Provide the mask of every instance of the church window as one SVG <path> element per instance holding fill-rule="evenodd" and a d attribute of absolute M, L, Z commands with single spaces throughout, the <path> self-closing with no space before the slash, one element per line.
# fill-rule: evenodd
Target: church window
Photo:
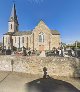
<path fill-rule="evenodd" d="M 41 32 L 39 35 L 39 42 L 44 42 L 44 33 Z"/>
<path fill-rule="evenodd" d="M 6 38 L 6 44 L 7 42 L 7 36 Z"/>
<path fill-rule="evenodd" d="M 30 38 L 30 44 L 31 42 L 31 36 Z"/>
<path fill-rule="evenodd" d="M 15 44 L 16 42 L 16 36 L 15 38 Z"/>
<path fill-rule="evenodd" d="M 10 37 L 8 37 L 8 44 L 10 44 Z"/>
<path fill-rule="evenodd" d="M 27 38 L 27 50 L 28 48 L 28 36 Z"/>
<path fill-rule="evenodd" d="M 19 38 L 19 49 L 20 47 L 20 36 Z"/>
<path fill-rule="evenodd" d="M 24 37 L 22 37 L 22 43 L 24 43 Z"/>
<path fill-rule="evenodd" d="M 18 27 L 16 25 L 16 30 L 18 30 Z"/>
<path fill-rule="evenodd" d="M 11 30 L 12 28 L 12 23 L 11 25 Z"/>

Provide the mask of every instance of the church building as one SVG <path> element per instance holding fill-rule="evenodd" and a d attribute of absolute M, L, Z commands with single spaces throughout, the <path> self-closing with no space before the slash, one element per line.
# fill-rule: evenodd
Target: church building
<path fill-rule="evenodd" d="M 41 20 L 33 30 L 27 31 L 19 31 L 18 27 L 19 27 L 18 19 L 16 13 L 16 8 L 14 3 L 13 6 L 12 10 L 11 15 L 8 22 L 8 32 L 4 34 L 3 39 L 3 48 L 6 49 L 13 49 L 13 47 L 16 47 L 18 50 L 18 48 L 22 48 L 23 46 L 27 49 L 36 50 L 42 51 L 43 50 L 52 50 L 55 46 L 55 48 L 59 48 L 60 46 L 61 41 L 60 38 L 60 33 L 56 30 L 52 30 L 49 28 L 48 27 L 45 23 Z"/>

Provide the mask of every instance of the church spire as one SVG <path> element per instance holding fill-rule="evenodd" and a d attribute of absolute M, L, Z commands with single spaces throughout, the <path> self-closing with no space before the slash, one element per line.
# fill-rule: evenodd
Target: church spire
<path fill-rule="evenodd" d="M 18 21 L 16 11 L 15 3 L 14 3 L 12 8 L 11 15 L 9 21 L 13 21 L 17 23 L 18 23 Z"/>
<path fill-rule="evenodd" d="M 10 17 L 8 23 L 9 27 L 8 25 L 9 31 L 10 32 L 17 32 L 18 30 L 18 26 L 19 26 L 17 17 L 15 4 L 14 2 L 12 9 Z"/>

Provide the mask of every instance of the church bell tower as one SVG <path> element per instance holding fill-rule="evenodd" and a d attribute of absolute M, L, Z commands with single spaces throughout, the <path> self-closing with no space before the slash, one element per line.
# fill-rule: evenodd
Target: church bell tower
<path fill-rule="evenodd" d="M 18 32 L 18 28 L 19 24 L 18 23 L 18 19 L 16 13 L 16 9 L 15 4 L 13 4 L 12 11 L 11 10 L 11 15 L 8 22 L 8 32 Z"/>

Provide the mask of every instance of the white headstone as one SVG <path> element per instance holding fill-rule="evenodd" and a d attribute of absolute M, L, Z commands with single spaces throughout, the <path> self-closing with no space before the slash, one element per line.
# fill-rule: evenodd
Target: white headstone
<path fill-rule="evenodd" d="M 46 51 L 42 51 L 40 55 L 38 56 L 42 57 L 46 57 L 45 52 Z"/>

